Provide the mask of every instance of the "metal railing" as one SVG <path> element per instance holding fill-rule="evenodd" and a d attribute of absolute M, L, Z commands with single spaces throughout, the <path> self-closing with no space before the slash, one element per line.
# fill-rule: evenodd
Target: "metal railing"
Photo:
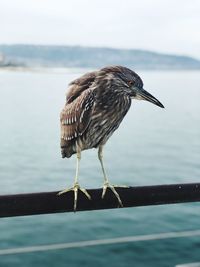
<path fill-rule="evenodd" d="M 73 208 L 74 196 L 72 192 L 58 196 L 57 191 L 53 192 L 47 192 L 11 195 L 0 195 L 0 217 L 5 217 L 20 216 L 42 214 L 65 212 L 73 212 Z M 144 186 L 125 188 L 116 188 L 122 200 L 124 207 L 133 207 L 153 205 L 171 204 L 176 203 L 195 202 L 200 201 L 200 183 L 192 183 L 188 184 L 176 184 L 166 185 Z M 110 190 L 106 193 L 105 199 L 101 199 L 102 189 L 89 189 L 87 190 L 93 200 L 88 200 L 80 191 L 78 197 L 78 204 L 77 211 L 108 209 L 118 208 L 118 203 L 116 198 Z"/>

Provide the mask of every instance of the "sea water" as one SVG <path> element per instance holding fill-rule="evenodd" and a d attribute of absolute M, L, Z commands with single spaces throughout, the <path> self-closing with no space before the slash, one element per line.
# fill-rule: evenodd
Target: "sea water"
<path fill-rule="evenodd" d="M 130 110 L 117 131 L 112 136 L 105 147 L 105 162 L 110 181 L 115 184 L 138 185 L 145 185 L 200 182 L 200 71 L 138 71 L 144 81 L 144 88 L 161 101 L 165 105 L 165 110 L 144 101 L 133 101 Z M 60 190 L 72 185 L 75 171 L 75 156 L 68 159 L 61 159 L 59 141 L 60 136 L 59 113 L 64 104 L 67 85 L 70 81 L 84 73 L 86 70 L 74 70 L 10 71 L 0 70 L 0 194 L 10 194 Z M 94 240 L 181 231 L 196 230 L 200 229 L 200 203 L 195 203 L 118 209 L 112 210 L 83 212 L 8 218 L 0 219 L 0 249 L 24 247 Z M 12 267 L 53 266 L 118 266 L 122 267 L 135 266 L 174 266 L 178 264 L 200 261 L 200 236 L 124 243 L 21 254 L 4 255 L 0 256 L 0 266 Z M 102 186 L 103 180 L 99 162 L 97 156 L 97 150 L 93 149 L 82 153 L 80 176 L 80 183 L 83 188 L 98 188 Z"/>

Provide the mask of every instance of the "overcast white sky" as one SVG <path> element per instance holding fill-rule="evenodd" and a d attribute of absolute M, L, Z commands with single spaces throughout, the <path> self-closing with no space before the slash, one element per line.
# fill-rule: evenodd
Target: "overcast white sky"
<path fill-rule="evenodd" d="M 176 54 L 183 54 L 193 56 L 200 59 L 200 0 L 0 0 L 0 43 L 9 44 L 17 43 L 36 44 L 80 45 L 89 46 L 105 46 L 109 47 L 143 49 Z"/>

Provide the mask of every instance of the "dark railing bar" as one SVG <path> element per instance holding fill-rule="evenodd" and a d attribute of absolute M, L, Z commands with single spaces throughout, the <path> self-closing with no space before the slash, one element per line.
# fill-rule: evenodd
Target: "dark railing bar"
<path fill-rule="evenodd" d="M 124 188 L 116 188 L 122 200 L 124 207 L 133 207 L 153 205 L 171 204 L 175 203 L 196 202 L 200 201 L 200 183 L 192 183 L 188 184 L 177 184 L 165 185 L 143 186 Z M 73 212 L 73 205 L 74 197 L 72 192 L 59 196 L 57 195 L 58 191 L 53 192 L 47 192 L 11 195 L 0 195 L 0 217 L 24 216 L 28 215 L 45 214 L 63 212 Z M 110 190 L 106 192 L 105 199 L 101 199 L 102 189 L 89 189 L 87 190 L 93 200 L 88 200 L 82 192 L 79 192 L 78 197 L 78 202 L 77 211 L 108 209 L 118 208 L 118 203 L 116 198 Z"/>

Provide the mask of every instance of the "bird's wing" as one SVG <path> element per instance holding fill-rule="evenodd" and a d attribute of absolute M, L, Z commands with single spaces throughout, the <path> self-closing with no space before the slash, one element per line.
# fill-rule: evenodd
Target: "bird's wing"
<path fill-rule="evenodd" d="M 79 78 L 73 81 L 69 84 L 69 87 L 68 92 L 66 97 L 66 101 L 68 104 L 72 102 L 86 90 L 91 86 L 94 81 L 96 77 L 96 73 L 95 71 L 93 72 L 89 72 L 85 74 Z"/>
<path fill-rule="evenodd" d="M 94 94 L 93 90 L 89 88 L 81 93 L 73 102 L 67 103 L 66 104 L 60 115 L 61 129 L 61 138 L 65 140 L 70 140 L 75 139 L 83 134 L 87 127 L 88 127 L 90 120 L 90 116 L 94 102 Z"/>

